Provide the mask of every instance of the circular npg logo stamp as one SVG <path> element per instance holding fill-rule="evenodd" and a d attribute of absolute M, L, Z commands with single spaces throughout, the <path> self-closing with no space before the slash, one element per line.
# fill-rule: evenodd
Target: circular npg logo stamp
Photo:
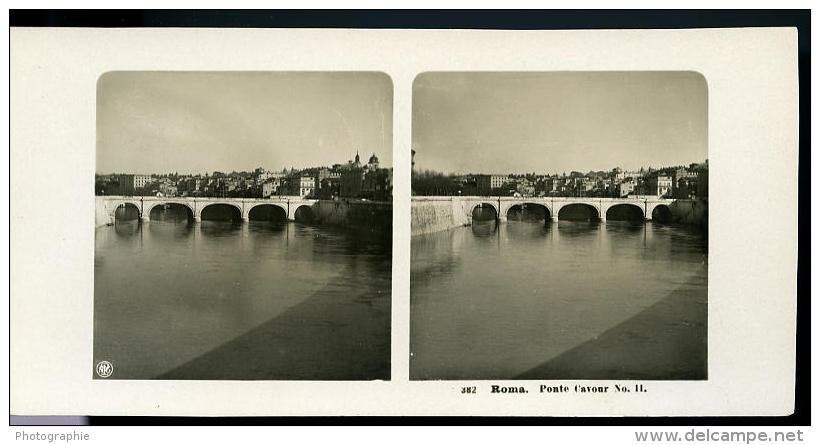
<path fill-rule="evenodd" d="M 112 375 L 113 371 L 113 365 L 108 361 L 103 360 L 103 361 L 98 362 L 95 368 L 96 373 L 99 377 L 106 378 Z"/>

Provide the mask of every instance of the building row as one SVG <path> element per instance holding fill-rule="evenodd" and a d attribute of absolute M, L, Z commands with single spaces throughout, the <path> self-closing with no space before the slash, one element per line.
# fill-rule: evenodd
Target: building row
<path fill-rule="evenodd" d="M 267 171 L 259 167 L 252 172 L 245 172 L 226 174 L 219 172 L 202 175 L 176 175 L 116 174 L 102 176 L 98 175 L 95 182 L 95 193 L 99 195 L 184 196 L 270 198 L 278 196 L 296 196 L 320 199 L 350 198 L 386 201 L 392 197 L 392 169 L 380 168 L 378 157 L 374 153 L 366 164 L 362 163 L 357 151 L 355 158 L 344 164 L 336 164 L 331 167 L 321 167 L 277 172 Z"/>
<path fill-rule="evenodd" d="M 455 180 L 459 183 L 459 192 L 464 194 L 537 197 L 550 196 L 580 196 L 625 197 L 636 195 L 676 198 L 708 197 L 708 162 L 670 168 L 626 171 L 618 167 L 608 172 L 592 172 L 585 174 L 578 172 L 548 175 L 516 175 L 474 174 L 457 176 Z"/>

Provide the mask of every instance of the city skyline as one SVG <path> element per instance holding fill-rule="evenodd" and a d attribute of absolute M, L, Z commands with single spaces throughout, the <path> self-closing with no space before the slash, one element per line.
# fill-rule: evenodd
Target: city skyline
<path fill-rule="evenodd" d="M 386 74 L 375 72 L 110 72 L 99 77 L 97 93 L 97 162 L 95 171 L 99 174 L 126 173 L 177 172 L 181 174 L 202 174 L 215 171 L 250 171 L 261 166 L 276 171 L 291 167 L 303 168 L 344 163 L 358 152 L 365 159 L 375 152 L 384 166 L 392 165 L 392 82 Z"/>
<path fill-rule="evenodd" d="M 692 164 L 705 164 L 709 159 L 705 159 L 701 161 L 695 161 L 673 165 L 643 166 L 631 169 L 622 168 L 619 166 L 601 169 L 574 169 L 566 171 L 538 171 L 510 172 L 488 171 L 469 171 L 461 173 L 444 172 L 432 169 L 418 169 L 417 172 L 428 171 L 445 174 L 454 174 L 459 176 L 470 175 L 511 175 L 522 176 L 532 174 L 540 176 L 568 175 L 573 172 L 578 172 L 583 174 L 604 172 L 611 173 L 614 169 L 619 168 L 623 171 L 636 172 L 643 170 L 647 172 L 668 169 L 678 167 L 688 167 Z M 270 168 L 262 165 L 252 168 L 237 170 L 216 169 L 199 172 L 150 171 L 134 172 L 130 171 L 100 172 L 94 174 L 101 176 L 108 176 L 114 174 L 156 175 L 160 176 L 176 173 L 182 176 L 204 176 L 219 172 L 227 175 L 233 173 L 253 173 L 258 167 L 266 171 L 278 173 L 285 171 L 301 171 L 322 168 L 331 168 L 335 165 L 346 165 L 340 161 L 329 164 L 306 166 L 294 166 L 279 168 Z M 359 153 L 362 160 L 366 159 Z M 370 154 L 378 157 L 377 153 Z"/>
<path fill-rule="evenodd" d="M 149 175 L 162 176 L 176 173 L 180 176 L 203 176 L 212 175 L 217 172 L 227 175 L 234 173 L 253 173 L 256 169 L 260 168 L 268 172 L 278 173 L 294 171 L 298 172 L 302 171 L 320 169 L 324 168 L 331 169 L 335 166 L 345 168 L 355 157 L 357 153 L 354 153 L 349 159 L 315 165 L 305 166 L 288 166 L 280 168 L 269 168 L 269 166 L 259 165 L 252 168 L 248 168 L 237 170 L 232 170 L 216 168 L 211 170 L 203 171 L 189 171 L 185 172 L 177 171 L 124 171 L 102 172 L 95 172 L 95 176 L 107 176 L 120 174 L 129 175 Z M 371 153 L 366 156 L 359 152 L 362 166 L 366 164 L 371 155 L 375 155 L 378 159 L 380 164 L 382 163 L 381 158 L 378 153 Z M 392 169 L 392 165 L 384 168 L 388 169 Z"/>
<path fill-rule="evenodd" d="M 615 165 L 625 170 L 637 170 L 643 167 L 664 167 L 705 161 L 708 156 L 707 86 L 704 78 L 696 72 L 560 72 L 500 73 L 428 72 L 417 76 L 413 86 L 413 146 L 417 170 L 431 170 L 457 174 L 484 172 L 491 174 L 612 170 Z"/>
<path fill-rule="evenodd" d="M 461 173 L 447 172 L 431 169 L 416 169 L 415 171 L 419 173 L 426 171 L 447 175 L 462 176 L 478 175 L 493 176 L 524 176 L 534 174 L 537 176 L 560 176 L 565 175 L 569 176 L 571 172 L 581 173 L 584 175 L 591 173 L 612 173 L 616 168 L 620 168 L 624 172 L 639 172 L 642 170 L 646 173 L 676 168 L 680 167 L 684 168 L 688 168 L 693 164 L 703 165 L 708 163 L 708 158 L 700 161 L 695 161 L 673 165 L 660 165 L 656 166 L 648 165 L 640 166 L 636 168 L 629 169 L 618 166 L 600 169 L 583 169 L 581 168 L 563 171 L 541 171 L 537 170 L 533 171 L 512 172 L 480 171 L 469 171 Z"/>

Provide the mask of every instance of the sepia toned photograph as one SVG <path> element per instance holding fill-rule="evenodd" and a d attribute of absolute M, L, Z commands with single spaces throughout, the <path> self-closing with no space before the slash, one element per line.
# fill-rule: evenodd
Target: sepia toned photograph
<path fill-rule="evenodd" d="M 697 72 L 629 72 L 425 72 L 415 78 L 412 101 L 412 168 L 410 312 L 410 376 L 411 380 L 554 379 L 707 380 L 708 184 L 708 90 L 705 78 Z"/>
<path fill-rule="evenodd" d="M 370 72 L 137 72 L 106 72 L 97 81 L 93 333 L 93 376 L 97 379 L 239 380 L 389 380 L 392 234 L 392 82 L 387 74 Z"/>

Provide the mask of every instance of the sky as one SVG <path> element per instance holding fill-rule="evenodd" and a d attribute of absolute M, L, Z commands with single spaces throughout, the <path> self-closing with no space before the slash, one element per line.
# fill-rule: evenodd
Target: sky
<path fill-rule="evenodd" d="M 110 72 L 99 77 L 97 88 L 97 173 L 191 173 L 249 171 L 259 167 L 275 171 L 290 167 L 301 168 L 344 163 L 354 158 L 357 148 L 364 163 L 374 152 L 384 168 L 392 165 L 392 117 L 393 89 L 391 79 L 383 73 L 366 72 Z"/>
<path fill-rule="evenodd" d="M 708 91 L 705 79 L 696 72 L 473 72 L 430 72 L 419 75 L 413 83 L 412 141 L 416 170 L 433 170 L 446 173 L 562 173 L 607 170 L 617 167 L 629 170 L 652 166 L 656 168 L 702 162 L 708 157 Z"/>

